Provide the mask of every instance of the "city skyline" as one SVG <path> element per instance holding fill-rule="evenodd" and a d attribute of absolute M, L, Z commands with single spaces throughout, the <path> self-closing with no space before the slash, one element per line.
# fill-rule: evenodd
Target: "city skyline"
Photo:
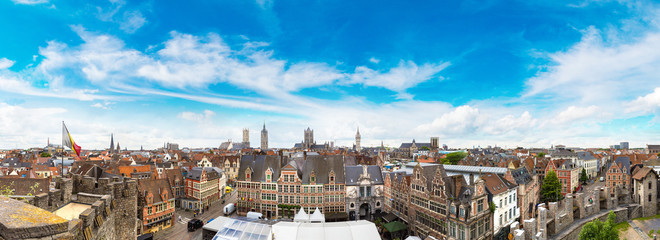
<path fill-rule="evenodd" d="M 377 5 L 364 2 L 296 3 L 263 0 L 239 3 L 230 1 L 185 3 L 163 1 L 141 3 L 118 1 L 96 3 L 16 0 L 0 2 L 0 25 L 7 33 L 0 41 L 0 149 L 35 147 L 59 142 L 60 122 L 65 121 L 73 138 L 84 149 L 105 149 L 113 132 L 121 147 L 154 149 L 169 141 L 192 147 L 214 147 L 229 139 L 240 140 L 242 128 L 250 128 L 251 145 L 257 148 L 263 122 L 268 130 L 268 147 L 287 148 L 302 140 L 304 128 L 314 129 L 316 142 L 335 141 L 337 146 L 352 146 L 358 126 L 363 147 L 386 145 L 397 148 L 400 143 L 437 137 L 450 147 L 497 146 L 549 147 L 554 144 L 581 147 L 604 147 L 628 140 L 632 149 L 660 142 L 657 112 L 660 107 L 660 6 L 650 1 L 586 1 L 575 4 L 548 2 L 478 2 L 413 4 L 385 2 Z"/>

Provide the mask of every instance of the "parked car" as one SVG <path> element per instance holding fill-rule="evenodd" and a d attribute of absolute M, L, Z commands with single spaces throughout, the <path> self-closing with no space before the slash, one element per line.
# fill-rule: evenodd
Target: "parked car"
<path fill-rule="evenodd" d="M 263 214 L 258 212 L 248 212 L 246 215 L 247 218 L 251 220 L 256 220 L 261 219 L 263 218 Z"/>
<path fill-rule="evenodd" d="M 204 224 L 201 220 L 197 219 L 193 219 L 188 222 L 188 231 L 191 232 L 195 231 L 203 226 Z"/>
<path fill-rule="evenodd" d="M 600 177 L 600 182 L 603 182 L 604 181 L 604 177 Z"/>
<path fill-rule="evenodd" d="M 231 204 L 226 205 L 223 210 L 224 215 L 227 216 L 232 214 L 236 209 L 236 208 L 234 203 L 229 203 Z"/>

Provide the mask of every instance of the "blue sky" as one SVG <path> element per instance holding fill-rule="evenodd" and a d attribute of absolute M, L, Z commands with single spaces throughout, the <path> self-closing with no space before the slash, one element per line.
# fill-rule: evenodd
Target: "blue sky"
<path fill-rule="evenodd" d="M 132 149 L 157 147 L 168 141 L 191 147 L 216 146 L 228 139 L 240 140 L 242 128 L 250 128 L 253 147 L 258 145 L 261 126 L 266 122 L 272 147 L 289 147 L 302 140 L 304 127 L 314 128 L 317 142 L 336 141 L 337 145 L 352 145 L 356 127 L 360 127 L 364 145 L 398 146 L 402 141 L 425 141 L 435 135 L 451 147 L 498 146 L 549 147 L 552 143 L 586 147 L 605 146 L 628 140 L 635 148 L 660 141 L 657 113 L 660 106 L 660 6 L 650 1 L 425 1 L 412 3 L 397 1 L 156 1 L 133 2 L 118 0 L 106 1 L 13 0 L 0 2 L 0 91 L 0 148 L 42 146 L 48 138 L 59 143 L 60 122 L 64 120 L 82 148 L 105 148 L 112 131 L 121 145 Z"/>

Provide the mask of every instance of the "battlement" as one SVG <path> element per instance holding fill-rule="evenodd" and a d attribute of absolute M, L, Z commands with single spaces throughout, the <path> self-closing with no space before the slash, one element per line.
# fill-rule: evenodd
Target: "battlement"
<path fill-rule="evenodd" d="M 42 193 L 32 197 L 18 196 L 13 198 L 22 198 L 27 203 L 50 212 L 54 212 L 69 204 L 85 204 L 90 206 L 69 222 L 68 231 L 74 239 L 135 239 L 137 235 L 137 181 L 126 177 L 122 181 L 119 177 L 109 178 L 101 178 L 97 180 L 91 177 L 74 174 L 71 178 L 54 177 L 54 188 L 50 189 L 48 193 Z M 8 239 L 21 238 L 20 236 L 12 237 Z"/>

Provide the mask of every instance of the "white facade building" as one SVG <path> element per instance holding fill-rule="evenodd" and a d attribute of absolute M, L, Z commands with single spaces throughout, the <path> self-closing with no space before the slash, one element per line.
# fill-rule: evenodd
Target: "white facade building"
<path fill-rule="evenodd" d="M 503 228 L 507 228 L 520 217 L 520 211 L 518 205 L 518 195 L 517 197 L 518 186 L 514 183 L 512 183 L 496 174 L 488 173 L 481 177 L 484 181 L 489 195 L 491 195 L 496 208 L 493 217 L 493 233 L 496 234 Z"/>

